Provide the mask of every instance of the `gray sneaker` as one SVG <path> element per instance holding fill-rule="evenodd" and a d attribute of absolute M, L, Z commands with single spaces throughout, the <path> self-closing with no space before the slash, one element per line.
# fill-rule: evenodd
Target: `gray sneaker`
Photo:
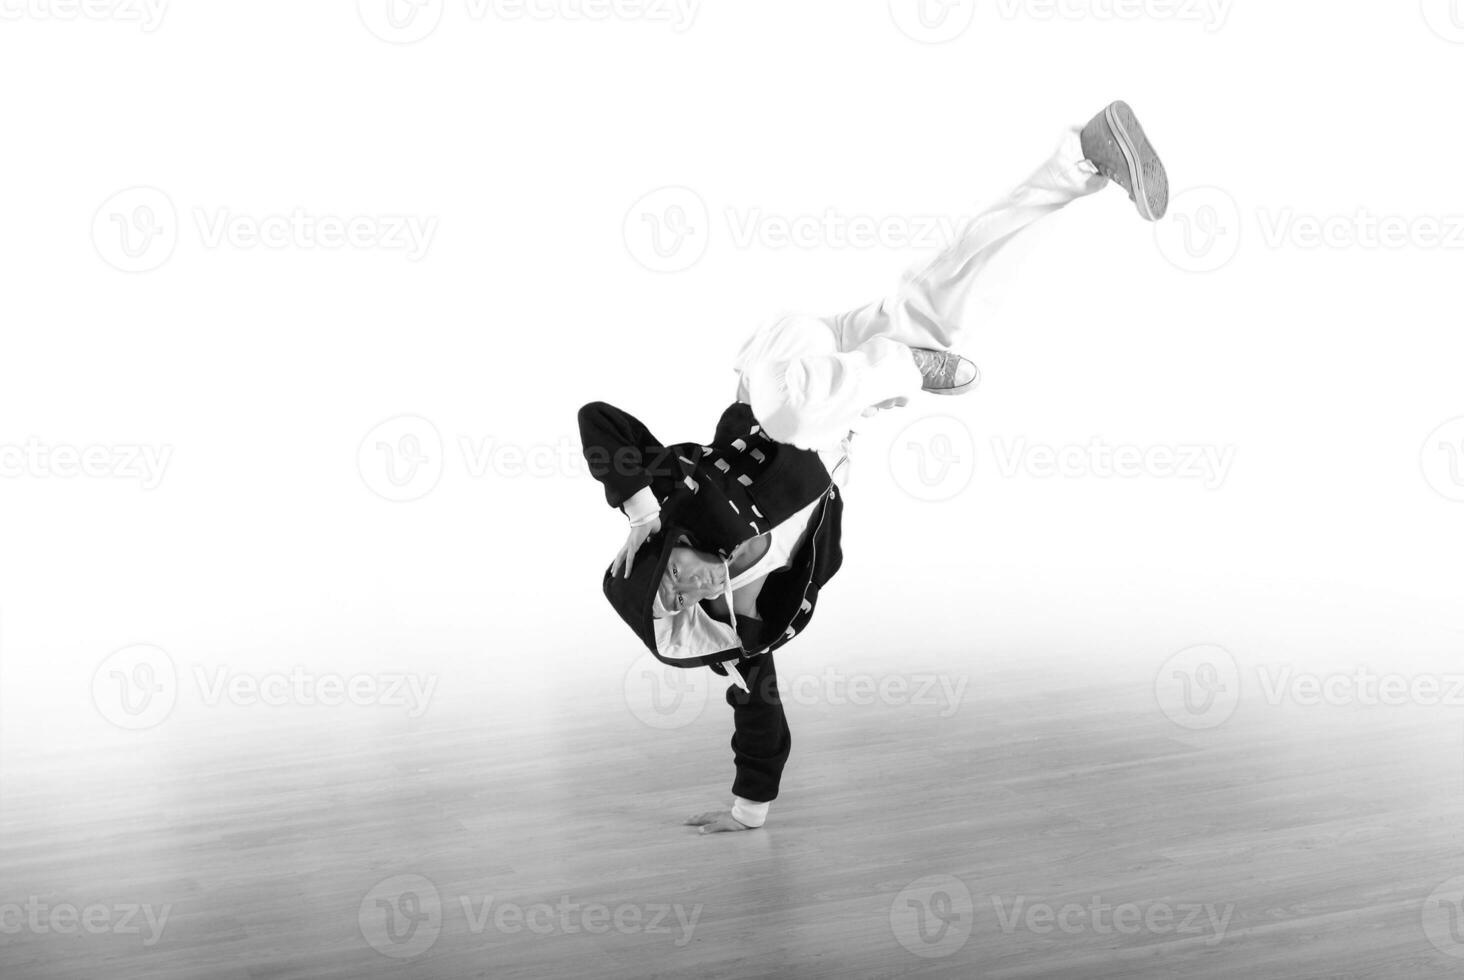
<path fill-rule="evenodd" d="M 947 396 L 963 394 L 976 387 L 980 379 L 979 369 L 974 362 L 948 351 L 920 348 L 910 348 L 916 364 L 923 376 L 923 389 L 934 394 Z"/>
<path fill-rule="evenodd" d="M 1133 111 L 1125 102 L 1116 101 L 1092 119 L 1082 132 L 1081 142 L 1084 155 L 1102 174 L 1120 185 L 1135 203 L 1141 216 L 1147 221 L 1157 221 L 1163 217 L 1168 208 L 1169 186 L 1165 168 L 1148 140 Z"/>

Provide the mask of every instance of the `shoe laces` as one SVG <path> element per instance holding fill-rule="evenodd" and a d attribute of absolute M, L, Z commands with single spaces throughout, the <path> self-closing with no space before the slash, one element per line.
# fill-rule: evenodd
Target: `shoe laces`
<path fill-rule="evenodd" d="M 922 373 L 926 380 L 933 385 L 943 387 L 953 387 L 956 373 L 960 363 L 960 356 L 950 352 L 925 349 L 917 352 Z"/>

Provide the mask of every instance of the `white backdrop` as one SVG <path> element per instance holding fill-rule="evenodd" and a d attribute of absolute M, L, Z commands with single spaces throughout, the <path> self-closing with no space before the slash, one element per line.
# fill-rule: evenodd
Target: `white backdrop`
<path fill-rule="evenodd" d="M 1459 654 L 1464 617 L 1464 421 L 1458 275 L 1464 240 L 1456 102 L 1464 74 L 1464 11 L 1443 3 L 984 0 L 951 4 L 446 0 L 353 4 L 4 0 L 0 42 L 5 109 L 0 385 L 0 668 L 5 749 L 61 746 L 107 728 L 88 692 L 112 652 L 143 643 L 183 669 L 224 666 L 230 674 L 432 672 L 441 699 L 534 705 L 571 671 L 617 680 L 639 651 L 599 594 L 599 576 L 625 531 L 579 463 L 574 410 L 597 398 L 634 412 L 667 441 L 706 438 L 734 390 L 731 359 L 745 333 L 783 309 L 832 312 L 874 299 L 942 235 L 940 216 L 969 215 L 1044 159 L 1060 129 L 1120 97 L 1133 103 L 1169 167 L 1176 194 L 1170 220 L 1148 228 L 1116 190 L 1074 205 L 1031 250 L 1005 310 L 970 338 L 986 381 L 971 398 L 926 400 L 875 421 L 861 437 L 846 509 L 845 564 L 803 646 L 810 663 L 939 647 L 980 664 L 1045 658 L 1090 670 L 1153 664 L 1192 644 L 1222 644 L 1241 659 L 1349 658 L 1381 665 Z M 1148 460 L 1136 476 L 1109 475 L 1102 455 L 1123 450 Z"/>

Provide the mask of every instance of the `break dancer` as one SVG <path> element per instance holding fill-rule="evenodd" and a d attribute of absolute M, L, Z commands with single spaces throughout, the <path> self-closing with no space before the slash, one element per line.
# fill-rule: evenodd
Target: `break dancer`
<path fill-rule="evenodd" d="M 809 627 L 821 589 L 841 567 L 842 492 L 854 424 L 881 410 L 903 406 L 920 391 L 953 396 L 972 390 L 980 377 L 976 365 L 954 351 L 976 318 L 976 285 L 989 263 L 1021 230 L 1074 201 L 1116 182 L 1130 196 L 1144 220 L 1158 221 L 1168 208 L 1168 176 L 1129 106 L 1115 101 L 1084 126 L 1068 129 L 1054 155 L 998 204 L 971 220 L 951 245 L 908 271 L 892 295 L 840 316 L 786 316 L 753 334 L 734 362 L 739 379 L 736 401 L 723 412 L 711 441 L 663 444 L 634 416 L 602 402 L 587 403 L 578 413 L 584 454 L 610 505 L 623 511 L 629 522 L 629 537 L 603 576 L 603 594 L 659 661 L 684 668 L 708 667 L 732 681 L 725 696 L 733 711 L 735 776 L 730 807 L 688 818 L 706 834 L 763 827 L 792 744 L 777 685 L 774 653 Z"/>

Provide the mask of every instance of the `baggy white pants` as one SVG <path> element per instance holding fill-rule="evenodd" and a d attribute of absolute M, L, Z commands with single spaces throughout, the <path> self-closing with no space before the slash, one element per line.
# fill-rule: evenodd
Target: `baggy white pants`
<path fill-rule="evenodd" d="M 857 421 L 881 409 L 902 406 L 921 389 L 923 379 L 911 356 L 910 347 L 953 349 L 971 326 L 979 305 L 976 288 L 987 266 L 1022 230 L 1078 198 L 1100 190 L 1108 183 L 1082 155 L 1079 127 L 1067 130 L 1054 156 L 1002 200 L 967 223 L 958 237 L 935 256 L 908 269 L 894 294 L 858 309 L 833 317 L 785 316 L 760 329 L 744 344 L 734 365 L 739 375 L 738 399 L 749 404 L 769 435 L 776 440 L 821 452 L 829 463 L 847 458 L 848 438 Z"/>

